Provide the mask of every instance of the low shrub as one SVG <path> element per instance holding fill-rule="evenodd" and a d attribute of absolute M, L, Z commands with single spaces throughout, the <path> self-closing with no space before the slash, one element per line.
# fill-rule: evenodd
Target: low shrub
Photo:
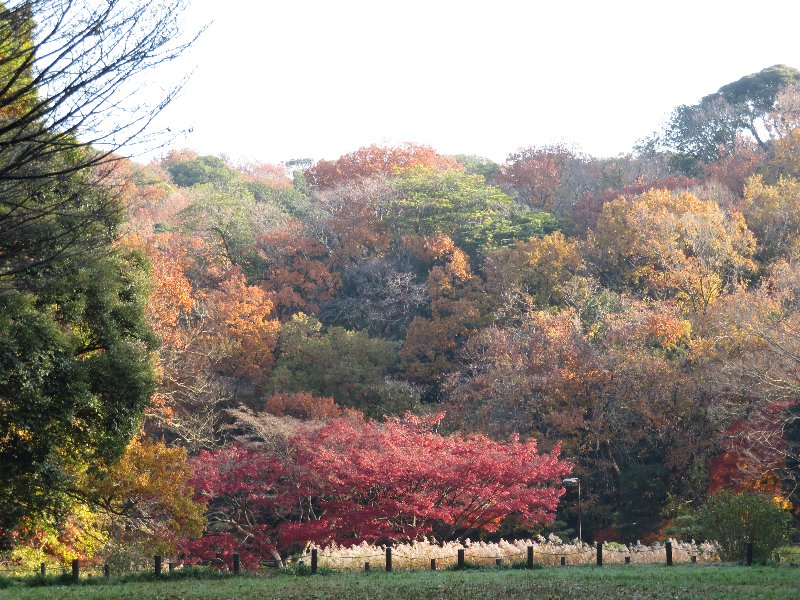
<path fill-rule="evenodd" d="M 709 497 L 699 511 L 697 517 L 698 532 L 706 539 L 715 540 L 718 544 L 720 558 L 724 561 L 741 561 L 745 558 L 747 542 L 753 542 L 753 561 L 765 563 L 772 558 L 775 551 L 788 542 L 791 529 L 792 519 L 788 512 L 778 507 L 768 498 L 753 494 L 722 491 Z"/>

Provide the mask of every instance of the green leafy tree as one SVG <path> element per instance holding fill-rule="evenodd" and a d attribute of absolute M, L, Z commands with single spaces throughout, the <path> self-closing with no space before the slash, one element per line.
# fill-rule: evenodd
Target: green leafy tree
<path fill-rule="evenodd" d="M 453 157 L 464 166 L 464 171 L 469 174 L 475 174 L 483 176 L 487 182 L 491 182 L 501 171 L 501 166 L 488 158 L 476 155 L 458 154 Z"/>
<path fill-rule="evenodd" d="M 534 235 L 541 235 L 557 228 L 558 222 L 552 215 L 515 206 L 510 196 L 495 187 L 487 185 L 482 175 L 455 171 L 436 172 L 431 169 L 416 167 L 403 172 L 396 179 L 397 198 L 393 201 L 389 211 L 389 220 L 399 231 L 424 236 L 440 234 L 449 235 L 459 245 L 472 253 L 476 251 L 485 252 L 510 245 L 521 239 L 527 239 Z"/>
<path fill-rule="evenodd" d="M 238 173 L 227 166 L 222 158 L 215 156 L 201 156 L 190 160 L 170 165 L 167 169 L 174 183 L 180 187 L 190 187 L 201 184 L 213 183 L 220 187 L 223 187 L 239 177 Z"/>
<path fill-rule="evenodd" d="M 247 186 L 257 205 L 263 205 L 270 206 L 283 217 L 291 217 L 305 221 L 310 220 L 321 210 L 312 204 L 307 196 L 294 187 L 276 187 L 260 181 L 247 182 Z"/>
<path fill-rule="evenodd" d="M 236 265 L 247 267 L 252 257 L 252 247 L 255 241 L 253 222 L 254 201 L 247 187 L 241 182 L 232 182 L 228 185 L 222 187 L 214 183 L 198 184 L 191 192 L 194 202 L 179 214 L 184 230 L 188 233 L 204 238 L 212 247 L 217 259 L 221 259 L 226 266 Z"/>
<path fill-rule="evenodd" d="M 371 412 L 378 411 L 385 379 L 395 359 L 392 343 L 370 337 L 364 332 L 350 331 L 340 327 L 329 327 L 325 331 L 318 320 L 300 313 L 283 326 L 279 338 L 278 357 L 271 381 L 272 388 L 277 392 L 309 392 L 319 396 L 333 397 L 339 405 L 357 408 Z"/>
<path fill-rule="evenodd" d="M 781 90 L 800 81 L 800 71 L 785 65 L 774 65 L 723 86 L 716 92 L 703 97 L 697 104 L 680 106 L 675 109 L 665 131 L 662 141 L 667 148 L 674 152 L 673 165 L 688 175 L 699 175 L 701 163 L 714 162 L 732 153 L 735 149 L 737 133 L 744 132 L 753 138 L 762 150 L 768 147 L 770 134 L 767 120 L 776 103 L 776 98 Z"/>
<path fill-rule="evenodd" d="M 70 261 L 28 277 L 0 282 L 0 420 L 0 528 L 7 535 L 24 516 L 46 515 L 55 519 L 68 501 L 66 493 L 71 487 L 72 476 L 80 464 L 98 461 L 112 462 L 119 457 L 139 425 L 139 419 L 154 387 L 150 352 L 156 344 L 145 324 L 144 311 L 148 289 L 146 263 L 141 255 L 123 248 L 107 248 L 104 256 L 82 256 L 80 261 Z"/>
<path fill-rule="evenodd" d="M 116 243 L 124 212 L 120 198 L 106 183 L 114 173 L 114 151 L 135 141 L 173 94 L 152 104 L 131 99 L 137 75 L 177 56 L 186 45 L 178 41 L 177 20 L 183 0 L 156 3 L 107 0 L 100 6 L 87 0 L 10 0 L 0 5 L 0 302 L 0 536 L 6 541 L 23 519 L 54 523 L 66 511 L 76 475 L 88 464 L 117 461 L 137 427 L 153 388 L 152 350 L 156 343 L 143 320 L 149 284 L 145 257 Z"/>
<path fill-rule="evenodd" d="M 744 560 L 747 542 L 753 543 L 753 559 L 758 562 L 766 562 L 779 547 L 788 542 L 791 525 L 791 517 L 788 512 L 776 506 L 770 499 L 751 494 L 722 491 L 709 497 L 698 513 L 697 526 L 705 539 L 716 541 L 720 548 L 720 558 L 725 561 L 739 561 Z"/>
<path fill-rule="evenodd" d="M 766 68 L 756 73 L 747 75 L 734 82 L 725 85 L 720 88 L 716 95 L 724 100 L 736 110 L 739 126 L 749 132 L 760 146 L 765 147 L 767 142 L 763 137 L 765 132 L 762 128 L 765 119 L 775 106 L 777 96 L 787 87 L 800 83 L 800 71 L 786 65 L 778 64 Z"/>
<path fill-rule="evenodd" d="M 648 533 L 657 530 L 662 520 L 661 512 L 667 497 L 669 481 L 669 471 L 663 466 L 663 461 L 653 460 L 654 462 L 644 463 L 633 462 L 623 466 L 619 476 L 620 480 L 617 505 L 612 517 L 614 527 L 625 541 L 639 539 Z"/>

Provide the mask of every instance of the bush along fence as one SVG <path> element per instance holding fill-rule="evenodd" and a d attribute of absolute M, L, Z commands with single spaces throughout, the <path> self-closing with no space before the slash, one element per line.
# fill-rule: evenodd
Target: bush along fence
<path fill-rule="evenodd" d="M 641 564 L 700 564 L 719 563 L 715 543 L 700 544 L 670 540 L 664 543 L 647 546 L 641 544 L 627 545 L 610 542 L 591 545 L 578 542 L 572 544 L 540 543 L 527 540 L 512 542 L 501 541 L 497 543 L 473 542 L 467 540 L 463 545 L 456 542 L 438 544 L 425 541 L 385 546 L 361 545 L 346 547 L 333 545 L 325 548 L 310 547 L 303 553 L 292 560 L 287 566 L 313 573 L 321 569 L 343 571 L 370 570 L 451 570 L 481 567 L 514 568 L 535 568 L 580 565 Z M 166 560 L 161 556 L 154 556 L 151 569 L 136 569 L 140 575 L 149 573 L 157 579 L 174 573 L 179 570 L 187 576 L 198 566 L 227 572 L 233 575 L 240 575 L 244 570 L 238 553 L 233 553 L 229 559 L 194 565 L 188 560 Z M 110 565 L 86 564 L 76 559 L 61 569 L 61 579 L 76 583 L 87 577 L 112 577 Z M 742 561 L 749 566 L 753 563 L 753 545 L 748 543 Z M 278 561 L 266 560 L 260 563 L 260 567 L 277 568 L 281 566 Z M 46 566 L 43 562 L 35 575 L 44 576 L 48 575 Z"/>

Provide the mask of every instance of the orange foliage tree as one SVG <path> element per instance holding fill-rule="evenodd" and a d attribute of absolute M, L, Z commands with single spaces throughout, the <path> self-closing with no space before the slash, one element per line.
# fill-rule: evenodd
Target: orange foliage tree
<path fill-rule="evenodd" d="M 427 283 L 430 300 L 430 316 L 415 317 L 409 326 L 407 336 L 399 353 L 402 370 L 408 378 L 417 383 L 435 387 L 440 385 L 458 357 L 458 351 L 467 338 L 470 331 L 478 327 L 482 320 L 482 300 L 479 280 L 472 272 L 468 256 L 447 236 L 442 234 L 427 237 L 407 236 L 403 243 L 428 271 Z"/>
<path fill-rule="evenodd" d="M 321 242 L 306 235 L 295 227 L 257 236 L 256 243 L 261 264 L 258 269 L 262 279 L 260 285 L 270 296 L 274 303 L 276 314 L 284 320 L 299 312 L 313 314 L 319 310 L 318 302 L 332 299 L 340 285 L 340 276 L 330 271 L 328 264 L 329 251 Z"/>
<path fill-rule="evenodd" d="M 240 270 L 234 268 L 225 280 L 220 283 L 217 289 L 203 291 L 202 296 L 208 312 L 208 324 L 205 336 L 223 345 L 222 356 L 218 366 L 225 373 L 233 377 L 246 378 L 256 382 L 265 381 L 273 365 L 273 353 L 280 325 L 272 316 L 274 305 L 268 294 L 260 287 L 248 285 Z"/>
<path fill-rule="evenodd" d="M 282 392 L 273 394 L 264 401 L 264 412 L 280 417 L 288 416 L 304 420 L 325 420 L 339 418 L 356 412 L 352 409 L 344 409 L 337 405 L 333 397 L 315 396 L 308 392 L 300 392 L 286 393 Z"/>
<path fill-rule="evenodd" d="M 180 338 L 185 334 L 185 328 L 181 325 L 192 313 L 196 304 L 193 288 L 186 275 L 189 260 L 186 248 L 178 244 L 171 234 L 162 234 L 159 245 L 149 245 L 147 249 L 151 267 L 152 287 L 147 306 L 147 316 L 148 324 L 164 344 L 177 345 L 181 343 Z"/>
<path fill-rule="evenodd" d="M 432 147 L 406 143 L 399 146 L 369 146 L 345 155 L 334 161 L 322 160 L 304 172 L 308 182 L 313 188 L 320 189 L 330 188 L 338 184 L 379 175 L 391 176 L 402 170 L 418 165 L 424 166 L 437 171 L 452 170 L 462 170 L 462 165 L 457 160 L 441 156 Z"/>

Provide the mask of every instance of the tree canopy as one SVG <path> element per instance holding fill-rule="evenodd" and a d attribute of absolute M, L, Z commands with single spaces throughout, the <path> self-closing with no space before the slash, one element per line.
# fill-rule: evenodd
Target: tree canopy
<path fill-rule="evenodd" d="M 123 196 L 111 184 L 116 168 L 111 152 L 133 139 L 164 104 L 129 113 L 120 112 L 126 87 L 146 69 L 175 57 L 184 45 L 176 40 L 180 1 L 164 6 L 109 1 L 100 6 L 90 2 L 33 1 L 0 4 L 0 311 L 0 469 L 0 531 L 6 540 L 23 519 L 58 519 L 68 512 L 75 477 L 88 465 L 110 464 L 121 457 L 131 437 L 139 431 L 142 415 L 154 389 L 152 354 L 158 342 L 146 326 L 144 313 L 149 287 L 147 261 L 141 251 L 118 243 L 124 212 Z"/>
<path fill-rule="evenodd" d="M 723 86 L 716 92 L 703 97 L 697 104 L 678 106 L 673 113 L 664 135 L 665 145 L 676 152 L 674 160 L 681 170 L 690 175 L 697 174 L 698 162 L 713 162 L 734 152 L 738 134 L 743 132 L 755 140 L 760 147 L 766 148 L 774 132 L 770 130 L 769 116 L 775 108 L 778 94 L 786 88 L 800 83 L 800 71 L 785 65 L 774 65 Z"/>

